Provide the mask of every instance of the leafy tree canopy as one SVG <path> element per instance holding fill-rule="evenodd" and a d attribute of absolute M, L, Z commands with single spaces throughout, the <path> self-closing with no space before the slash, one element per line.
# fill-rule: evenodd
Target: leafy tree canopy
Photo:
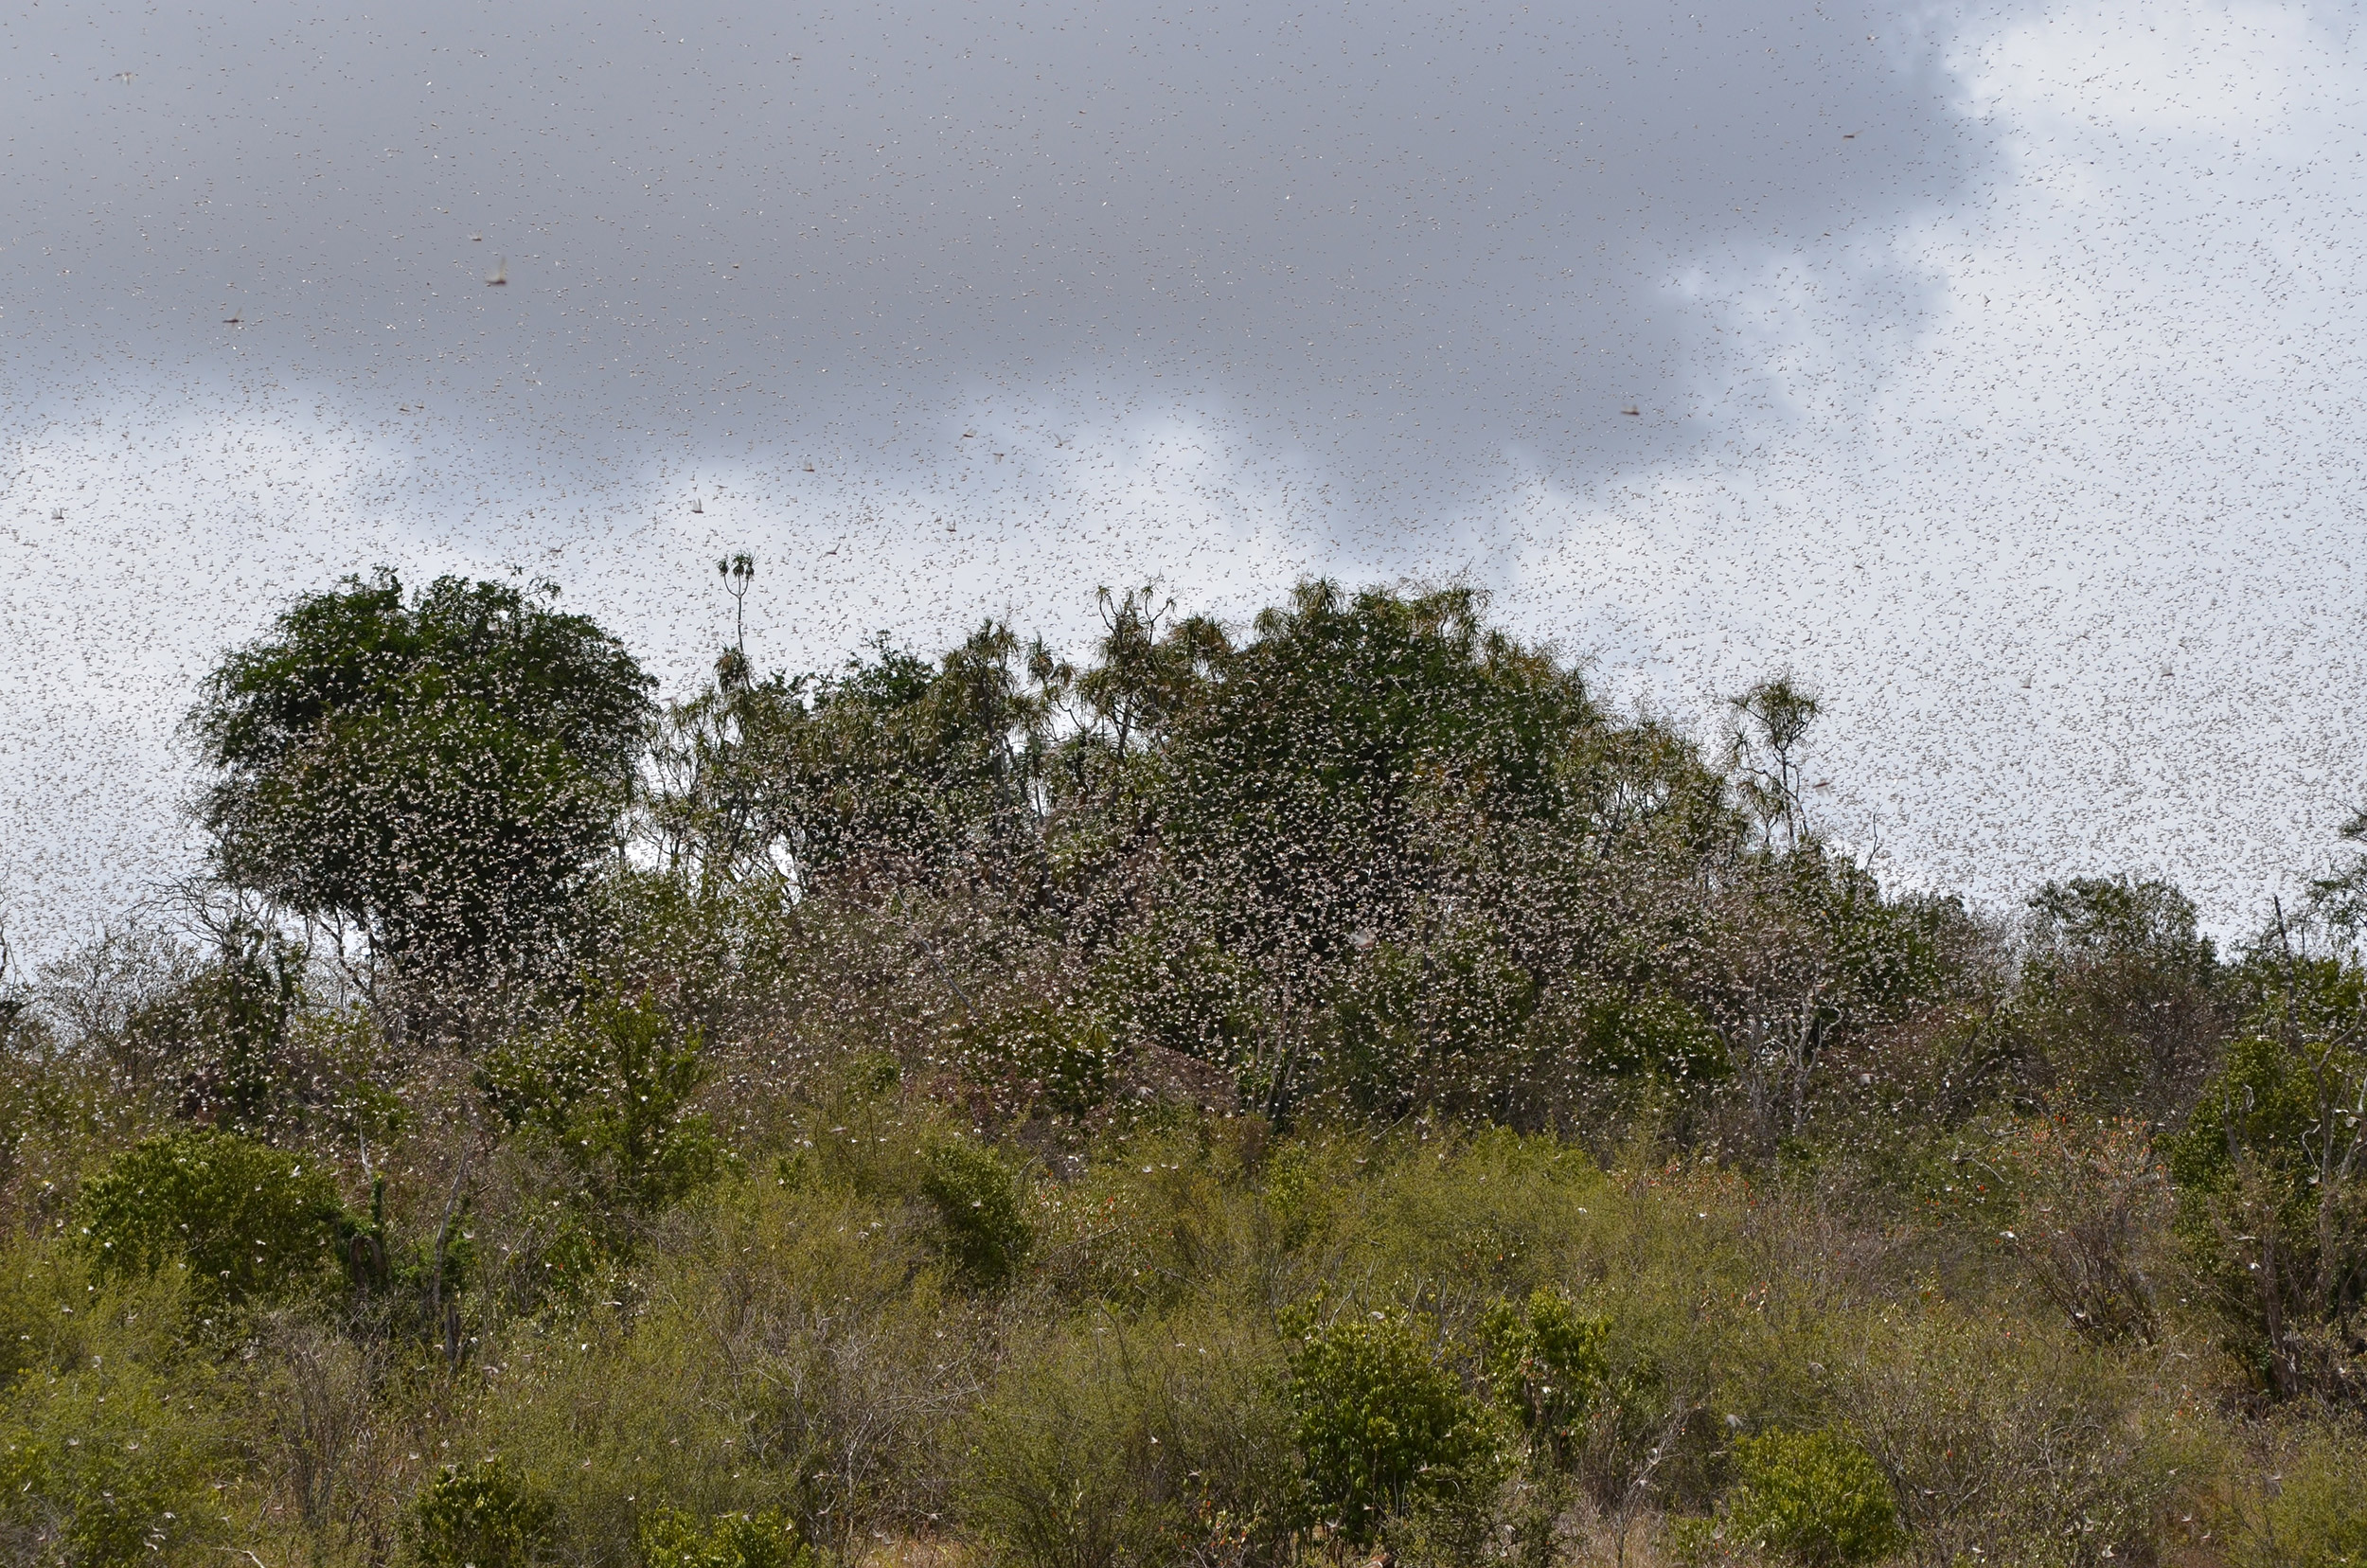
<path fill-rule="evenodd" d="M 210 678 L 190 724 L 215 775 L 198 808 L 222 877 L 298 915 L 358 927 L 382 957 L 451 976 L 486 962 L 513 971 L 543 955 L 565 934 L 577 897 L 613 840 L 642 748 L 650 680 L 619 642 L 587 618 L 555 609 L 556 588 L 444 579 L 408 598 L 391 571 L 300 598 L 267 635 L 230 655 Z"/>

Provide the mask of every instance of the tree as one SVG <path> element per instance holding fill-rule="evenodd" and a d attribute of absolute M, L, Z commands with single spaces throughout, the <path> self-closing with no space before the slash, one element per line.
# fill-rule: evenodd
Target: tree
<path fill-rule="evenodd" d="M 2252 1003 L 2249 1020 L 2204 1088 L 2183 1129 L 2163 1140 L 2167 1166 L 2180 1198 L 2180 1224 L 2205 1298 L 2220 1314 L 2234 1346 L 2281 1397 L 2315 1393 L 2367 1403 L 2367 971 L 2340 957 L 2297 954 L 2281 928 L 2243 966 Z"/>
<path fill-rule="evenodd" d="M 2219 966 L 2213 943 L 2198 933 L 2193 902 L 2168 883 L 2120 877 L 2052 881 L 2030 897 L 2020 987 L 2011 1019 L 2031 1090 L 2060 1102 L 2169 1124 L 2185 1111 L 2214 1064 L 2228 1025 L 2218 993 Z"/>
<path fill-rule="evenodd" d="M 1606 1348 L 1611 1327 L 1605 1317 L 1581 1315 L 1567 1294 L 1540 1285 L 1522 1302 L 1499 1299 L 1484 1316 L 1481 1328 L 1486 1368 L 1492 1392 L 1527 1432 L 1533 1453 L 1554 1469 L 1570 1464 L 1596 1405 L 1614 1396 Z"/>
<path fill-rule="evenodd" d="M 852 662 L 844 674 L 815 684 L 810 714 L 792 730 L 792 743 L 774 758 L 799 858 L 812 874 L 857 885 L 900 881 L 929 886 L 948 876 L 993 880 L 1032 850 L 1041 812 L 1041 778 L 1050 720 L 1045 684 L 1058 676 L 1041 646 L 1024 645 L 1007 626 L 988 621 L 934 665 L 878 641 L 875 660 Z"/>
<path fill-rule="evenodd" d="M 653 753 L 662 786 L 651 813 L 661 855 L 676 872 L 706 884 L 755 876 L 783 879 L 794 899 L 828 889 L 873 898 L 935 889 L 950 878 L 990 883 L 1029 863 L 1041 824 L 1052 694 L 1064 673 L 1039 643 L 1025 645 L 1006 626 L 989 621 L 935 663 L 895 647 L 883 633 L 839 673 L 756 681 L 733 650 L 724 650 L 714 689 L 668 710 Z"/>
<path fill-rule="evenodd" d="M 123 1086 L 168 1089 L 173 1107 L 183 1117 L 209 1121 L 222 1129 L 264 1136 L 286 1110 L 290 1088 L 281 1059 L 302 992 L 302 950 L 275 933 L 238 919 L 218 933 L 216 951 L 187 981 L 133 1015 L 126 1032 L 133 1044 L 129 1059 L 153 1064 L 157 1080 L 150 1085 L 129 1078 Z"/>
<path fill-rule="evenodd" d="M 644 738 L 650 680 L 618 642 L 587 618 L 556 610 L 557 588 L 441 579 L 407 600 L 394 573 L 299 598 L 268 635 L 231 654 L 210 677 L 189 723 L 215 775 L 197 808 L 219 876 L 296 916 L 359 933 L 397 992 L 388 1019 L 399 1030 L 423 1026 L 454 994 L 535 974 L 564 950 L 578 922 L 581 895 L 613 846 Z"/>
<path fill-rule="evenodd" d="M 1767 843 L 1791 848 L 1811 835 L 1803 791 L 1803 742 L 1822 710 L 1821 702 L 1789 673 L 1760 683 L 1727 704 L 1735 722 L 1729 733 L 1728 757 L 1746 807 L 1758 821 Z"/>
<path fill-rule="evenodd" d="M 1496 969 L 1503 938 L 1471 911 L 1499 826 L 1551 815 L 1561 796 L 1562 759 L 1599 718 L 1575 672 L 1482 626 L 1480 600 L 1467 589 L 1406 596 L 1376 591 L 1348 596 L 1322 581 L 1301 584 L 1289 606 L 1261 615 L 1255 642 L 1218 656 L 1166 725 L 1154 797 L 1162 859 L 1163 955 L 1144 966 L 1173 976 L 1228 969 L 1259 993 L 1249 1038 L 1172 1042 L 1228 1060 L 1271 1110 L 1284 1111 L 1326 1074 L 1318 1050 L 1337 990 L 1352 969 L 1391 963 L 1391 950 L 1411 950 L 1417 972 L 1436 960 Z M 1397 1032 L 1386 997 L 1372 996 L 1368 1041 Z M 1375 973 L 1380 990 L 1403 989 Z"/>
<path fill-rule="evenodd" d="M 1806 837 L 1779 853 L 1771 848 L 1753 851 L 1724 870 L 1695 969 L 1704 1013 L 1725 1045 L 1729 1065 L 1743 1094 L 1751 1144 L 1762 1157 L 1809 1130 L 1815 1084 L 1828 1051 L 1853 1031 L 1898 1019 L 1936 997 L 1939 962 L 1916 903 L 1887 900 L 1871 872 Z"/>
<path fill-rule="evenodd" d="M 2367 927 L 2367 854 L 2355 855 L 2350 864 L 2314 884 L 2314 901 L 2332 926 L 2356 939 Z M 2338 830 L 2338 837 L 2354 846 L 2367 845 L 2367 806 L 2354 812 Z"/>

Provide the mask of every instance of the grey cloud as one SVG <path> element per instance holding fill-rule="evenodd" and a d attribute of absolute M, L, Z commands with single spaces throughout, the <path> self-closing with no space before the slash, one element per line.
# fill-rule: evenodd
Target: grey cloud
<path fill-rule="evenodd" d="M 5 23 L 14 111 L 7 330 L 17 392 L 54 399 L 93 376 L 282 383 L 337 393 L 464 401 L 480 462 L 520 444 L 561 460 L 591 440 L 698 457 L 833 441 L 922 465 L 941 454 L 944 396 L 991 390 L 1054 404 L 1148 399 L 1208 409 L 1347 477 L 1347 503 L 1385 513 L 1439 507 L 1506 454 L 1569 479 L 1681 454 L 1781 400 L 1702 362 L 1713 322 L 1671 279 L 1796 253 L 1831 257 L 1958 194 L 1991 155 L 1959 115 L 1934 41 L 1874 8 L 1337 5 L 1287 13 L 1252 6 L 999 5 L 680 8 L 426 4 L 313 19 L 267 8 L 165 13 L 44 6 Z M 1913 313 L 1920 279 L 1878 265 L 1881 308 Z"/>

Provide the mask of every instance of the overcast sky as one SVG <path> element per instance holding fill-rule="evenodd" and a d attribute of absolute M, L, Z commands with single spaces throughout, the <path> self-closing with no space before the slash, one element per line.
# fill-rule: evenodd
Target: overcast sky
<path fill-rule="evenodd" d="M 175 726 L 208 664 L 299 594 L 358 568 L 547 574 L 684 692 L 729 626 L 714 558 L 753 550 L 752 650 L 766 667 L 832 664 L 874 629 L 934 648 L 988 614 L 1072 640 L 1092 625 L 1094 587 L 1158 579 L 1186 605 L 1242 619 L 1302 576 L 1478 583 L 1511 624 L 1591 662 L 1605 692 L 1694 721 L 1757 675 L 1789 668 L 1826 694 L 1818 810 L 1894 877 L 2009 904 L 2045 876 L 2119 869 L 2177 876 L 2228 932 L 2325 863 L 2333 828 L 2367 793 L 2367 512 L 2358 405 L 2367 385 L 2367 57 L 2358 5 L 2054 5 L 1870 9 L 1857 5 L 687 5 L 117 6 L 24 0 L 0 27 L 0 907 L 21 953 L 53 953 L 187 864 Z"/>

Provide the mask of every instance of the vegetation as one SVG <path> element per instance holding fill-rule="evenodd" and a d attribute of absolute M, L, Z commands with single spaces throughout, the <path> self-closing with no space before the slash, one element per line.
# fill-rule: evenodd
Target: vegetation
<path fill-rule="evenodd" d="M 1726 1503 L 1726 1531 L 1744 1547 L 1818 1568 L 1878 1561 L 1902 1543 L 1889 1482 L 1870 1454 L 1844 1436 L 1826 1431 L 1800 1433 L 1775 1432 L 1736 1441 L 1732 1451 L 1737 1481 Z"/>
<path fill-rule="evenodd" d="M 706 689 L 655 711 L 631 654 L 541 589 L 444 580 L 415 596 L 385 575 L 303 599 L 217 670 L 194 717 L 213 869 L 176 925 L 132 924 L 0 989 L 0 1550 L 14 1562 L 799 1568 L 930 1562 L 1099 1568 L 1305 1563 L 2358 1563 L 2367 1545 L 2367 999 L 2354 869 L 2224 952 L 2167 882 L 2087 875 L 2046 883 L 2010 917 L 1886 886 L 1811 810 L 1817 697 L 1787 678 L 1738 695 L 1714 745 L 1602 706 L 1572 666 L 1491 628 L 1475 595 L 1300 589 L 1237 634 L 1142 591 L 1104 595 L 1099 646 L 1074 660 L 989 623 L 937 659 L 876 643 L 838 671 L 759 676 L 737 641 Z"/>

